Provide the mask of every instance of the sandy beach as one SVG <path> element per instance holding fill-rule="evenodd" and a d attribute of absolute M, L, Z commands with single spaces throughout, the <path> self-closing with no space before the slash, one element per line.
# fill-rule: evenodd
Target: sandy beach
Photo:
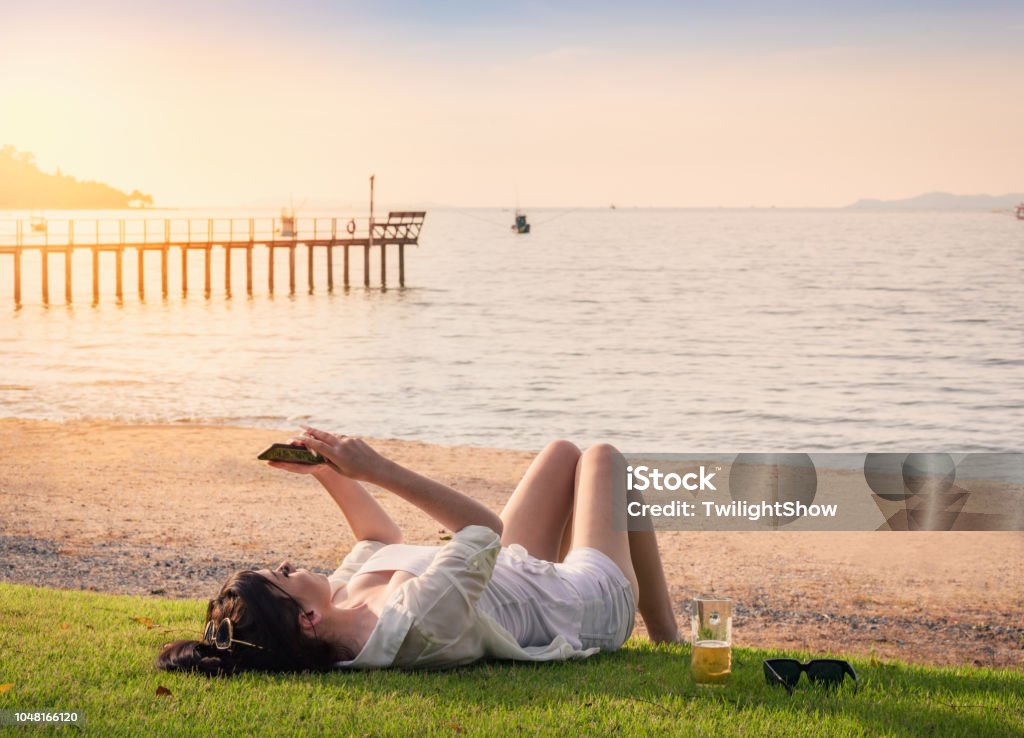
<path fill-rule="evenodd" d="M 55 423 L 0 419 L 0 510 L 0 580 L 49 587 L 168 597 L 210 597 L 228 574 L 236 569 L 267 566 L 283 559 L 324 572 L 334 569 L 353 542 L 338 508 L 314 480 L 275 471 L 254 458 L 270 442 L 286 440 L 293 431 L 204 426 L 126 425 L 92 422 Z M 688 598 L 701 592 L 730 596 L 736 601 L 735 642 L 739 645 L 867 655 L 931 664 L 965 664 L 1024 669 L 1024 537 L 1019 533 L 709 533 L 668 532 L 659 534 L 673 601 L 683 625 Z M 379 439 L 374 446 L 400 462 L 474 496 L 498 512 L 532 458 L 532 453 Z M 375 489 L 383 504 L 402 526 L 408 543 L 436 544 L 449 533 L 414 508 Z"/>

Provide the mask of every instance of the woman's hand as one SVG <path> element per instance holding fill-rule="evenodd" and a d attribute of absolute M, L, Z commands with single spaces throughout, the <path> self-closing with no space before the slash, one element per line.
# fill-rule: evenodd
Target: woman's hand
<path fill-rule="evenodd" d="M 321 454 L 341 474 L 353 480 L 372 482 L 379 477 L 388 461 L 361 439 L 342 435 L 336 436 L 327 432 L 304 426 L 305 433 L 298 440 L 302 445 Z"/>
<path fill-rule="evenodd" d="M 268 461 L 268 466 L 288 472 L 303 475 L 310 475 L 318 478 L 336 472 L 329 463 L 313 464 L 302 464 L 279 461 Z M 300 447 L 306 447 L 306 444 L 299 439 L 293 438 L 289 440 L 289 445 Z"/>
<path fill-rule="evenodd" d="M 291 473 L 311 476 L 318 481 L 337 503 L 357 540 L 372 540 L 387 544 L 400 543 L 402 539 L 401 531 L 387 513 L 367 490 L 353 477 L 360 464 L 353 465 L 350 444 L 341 443 L 345 437 L 335 437 L 330 434 L 308 428 L 303 437 L 290 439 L 289 444 L 319 452 L 325 457 L 323 463 L 313 465 L 274 461 L 268 462 L 270 466 Z M 338 458 L 337 454 L 326 451 L 334 445 L 341 445 L 343 457 L 348 460 L 348 471 L 344 473 L 335 464 L 330 457 Z M 370 449 L 365 443 L 360 442 L 361 446 Z"/>

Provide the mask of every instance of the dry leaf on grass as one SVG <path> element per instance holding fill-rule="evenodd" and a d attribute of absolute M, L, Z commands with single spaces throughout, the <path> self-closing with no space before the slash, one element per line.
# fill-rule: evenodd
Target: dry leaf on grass
<path fill-rule="evenodd" d="M 5 693 L 9 691 L 14 687 L 14 683 L 8 683 L 6 684 L 0 684 L 0 694 Z"/>
<path fill-rule="evenodd" d="M 160 696 L 173 696 L 171 691 L 167 688 L 161 685 L 159 685 L 156 689 L 155 695 Z"/>
<path fill-rule="evenodd" d="M 138 616 L 131 619 L 143 625 L 148 629 L 152 629 L 154 624 L 152 620 L 146 617 Z"/>

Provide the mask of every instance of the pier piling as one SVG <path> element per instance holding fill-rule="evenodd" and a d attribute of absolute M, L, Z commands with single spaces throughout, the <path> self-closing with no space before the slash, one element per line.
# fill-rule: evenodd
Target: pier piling
<path fill-rule="evenodd" d="M 116 264 L 116 300 L 119 302 L 123 301 L 123 251 L 121 247 L 118 247 L 115 252 Z"/>
<path fill-rule="evenodd" d="M 289 267 L 289 294 L 295 294 L 295 245 L 288 245 Z"/>
<path fill-rule="evenodd" d="M 313 254 L 313 247 L 307 244 L 307 280 L 309 293 L 312 294 L 314 290 L 314 282 L 313 275 L 314 271 Z"/>
<path fill-rule="evenodd" d="M 138 292 L 140 301 L 144 299 L 144 259 L 145 249 L 139 248 L 137 249 L 138 265 L 137 273 L 138 281 Z"/>
<path fill-rule="evenodd" d="M 99 250 L 95 248 L 92 252 L 92 272 L 93 294 L 93 303 L 96 304 L 99 302 Z"/>
<path fill-rule="evenodd" d="M 161 280 L 162 298 L 165 299 L 168 297 L 168 247 L 165 246 L 160 249 L 161 255 Z"/>
<path fill-rule="evenodd" d="M 72 265 L 71 260 L 72 254 L 72 250 L 70 247 L 64 250 L 64 265 L 65 301 L 68 305 L 72 303 Z"/>
<path fill-rule="evenodd" d="M 14 298 L 16 306 L 20 306 L 21 302 L 21 247 L 16 247 L 13 255 L 14 257 Z"/>
<path fill-rule="evenodd" d="M 41 270 L 42 292 L 42 298 L 43 304 L 49 304 L 49 276 L 48 272 L 49 260 L 49 249 L 44 247 L 41 253 Z"/>

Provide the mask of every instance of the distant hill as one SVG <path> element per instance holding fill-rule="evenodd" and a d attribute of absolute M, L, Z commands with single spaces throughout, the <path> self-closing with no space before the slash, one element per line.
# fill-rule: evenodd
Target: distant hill
<path fill-rule="evenodd" d="M 912 198 L 896 200 L 862 199 L 848 206 L 847 209 L 876 210 L 961 210 L 986 211 L 1011 209 L 1024 200 L 1024 193 L 1011 193 L 997 196 L 987 195 L 958 195 L 942 192 L 930 192 Z"/>
<path fill-rule="evenodd" d="M 18 151 L 11 145 L 0 147 L 0 208 L 11 209 L 58 209 L 69 208 L 94 209 L 121 208 L 153 205 L 153 196 L 136 191 L 127 193 L 105 184 L 93 181 L 80 181 L 73 177 L 61 173 L 47 174 L 39 169 L 31 153 Z"/>

